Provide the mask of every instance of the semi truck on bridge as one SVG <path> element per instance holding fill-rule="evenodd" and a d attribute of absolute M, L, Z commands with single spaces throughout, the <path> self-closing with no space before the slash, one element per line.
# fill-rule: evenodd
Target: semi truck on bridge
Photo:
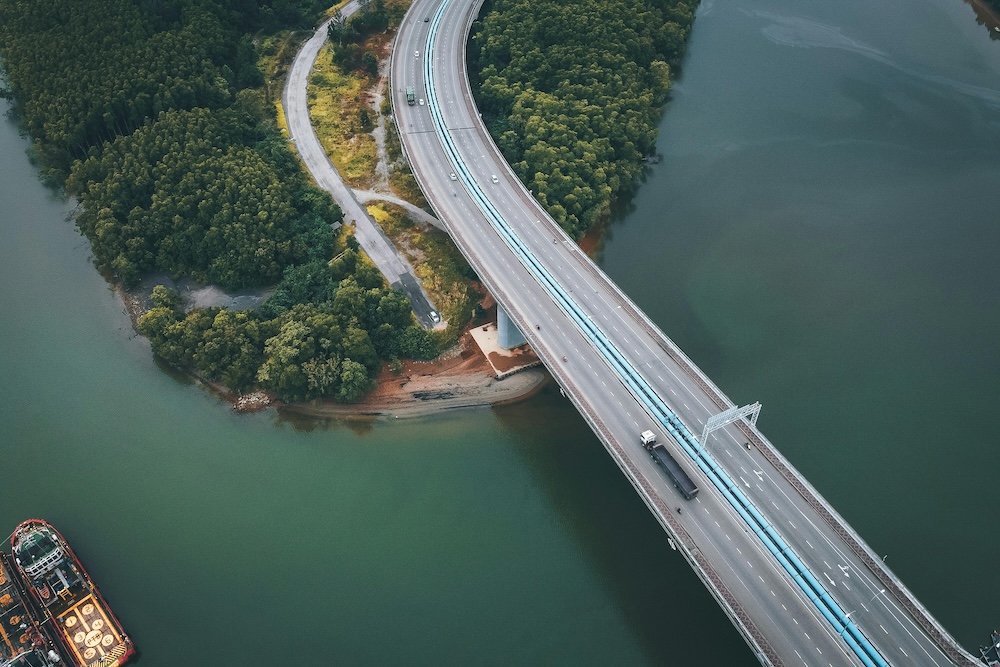
<path fill-rule="evenodd" d="M 675 486 L 687 500 L 693 499 L 700 490 L 687 473 L 663 445 L 657 443 L 655 434 L 651 430 L 646 430 L 640 436 L 641 442 L 654 459 L 666 472 Z"/>

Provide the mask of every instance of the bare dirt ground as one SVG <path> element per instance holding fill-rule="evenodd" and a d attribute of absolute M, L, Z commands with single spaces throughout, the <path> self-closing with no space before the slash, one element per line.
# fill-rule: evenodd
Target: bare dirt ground
<path fill-rule="evenodd" d="M 388 78 L 388 67 L 389 59 L 384 54 L 379 63 L 379 78 L 375 87 L 370 93 L 371 106 L 376 114 L 377 121 L 371 133 L 375 141 L 377 161 L 375 169 L 375 180 L 372 185 L 372 190 L 379 192 L 390 192 L 389 183 L 389 163 L 386 145 L 386 119 L 382 111 L 382 103 L 385 95 Z M 391 42 L 385 45 L 385 53 L 391 52 Z"/>
<path fill-rule="evenodd" d="M 385 368 L 377 379 L 377 387 L 363 401 L 352 404 L 341 404 L 326 400 L 297 404 L 284 404 L 260 390 L 240 395 L 223 386 L 192 373 L 187 373 L 191 378 L 228 403 L 238 412 L 255 412 L 274 406 L 286 413 L 322 419 L 329 418 L 341 420 L 412 417 L 458 409 L 511 403 L 528 398 L 543 388 L 551 377 L 542 367 L 529 368 L 501 380 L 496 380 L 495 372 L 467 331 L 452 349 L 430 362 L 405 361 L 397 374 Z M 149 276 L 138 288 L 131 290 L 117 289 L 135 326 L 140 318 L 151 306 L 149 295 L 155 284 L 166 284 L 181 293 L 185 308 L 220 306 L 232 308 L 253 308 L 270 295 L 270 290 L 246 291 L 229 295 L 215 287 L 197 285 L 190 281 L 175 282 L 163 275 Z M 376 125 L 372 133 L 376 145 L 377 161 L 369 194 L 374 200 L 380 194 L 395 198 L 389 184 L 389 173 L 400 167 L 399 160 L 391 161 L 386 145 L 387 119 L 382 113 L 382 104 L 386 91 L 391 39 L 381 43 L 380 76 L 375 86 L 368 91 L 365 102 L 375 113 Z M 503 365 L 510 364 L 505 357 L 497 362 Z"/>
<path fill-rule="evenodd" d="M 189 377 L 242 413 L 256 412 L 273 406 L 298 415 L 349 420 L 382 417 L 396 418 L 422 416 L 450 410 L 506 404 L 526 399 L 541 390 L 549 380 L 548 372 L 540 367 L 530 368 L 502 380 L 497 380 L 493 369 L 467 331 L 455 346 L 431 362 L 405 361 L 397 374 L 385 367 L 377 379 L 377 388 L 362 401 L 352 404 L 342 404 L 326 400 L 297 404 L 284 404 L 260 390 L 240 395 L 219 384 L 193 373 L 186 373 Z M 132 291 L 116 288 L 135 328 L 139 319 L 149 308 L 148 293 L 152 285 L 147 285 Z M 160 284 L 162 280 L 149 279 L 151 284 Z"/>
<path fill-rule="evenodd" d="M 358 418 L 387 417 L 399 418 L 420 416 L 450 410 L 515 402 L 532 396 L 546 384 L 549 378 L 548 374 L 543 368 L 531 368 L 501 380 L 497 380 L 492 369 L 467 332 L 455 347 L 431 362 L 406 362 L 398 374 L 385 369 L 378 379 L 378 387 L 361 402 L 348 405 L 322 401 L 284 406 L 283 410 L 298 414 L 319 417 Z"/>

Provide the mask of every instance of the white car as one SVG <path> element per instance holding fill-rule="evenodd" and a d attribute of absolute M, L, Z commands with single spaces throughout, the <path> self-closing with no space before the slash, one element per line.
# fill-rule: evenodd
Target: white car
<path fill-rule="evenodd" d="M 430 316 L 434 323 L 440 323 L 441 319 L 439 313 L 438 315 L 437 311 L 431 310 L 430 312 Z"/>
<path fill-rule="evenodd" d="M 423 106 L 425 103 L 424 99 L 422 98 L 420 99 L 419 100 L 419 105 Z"/>
<path fill-rule="evenodd" d="M 491 178 L 492 183 L 496 184 L 499 183 L 499 180 L 497 176 L 496 175 L 492 175 Z"/>
<path fill-rule="evenodd" d="M 451 172 L 449 176 L 451 181 L 456 181 L 457 179 L 457 175 L 453 172 Z"/>

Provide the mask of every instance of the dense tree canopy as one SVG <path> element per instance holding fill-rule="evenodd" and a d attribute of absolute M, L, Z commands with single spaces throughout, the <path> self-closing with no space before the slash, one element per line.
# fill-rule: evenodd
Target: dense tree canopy
<path fill-rule="evenodd" d="M 569 233 L 577 237 L 609 213 L 612 200 L 631 188 L 642 171 L 642 158 L 654 151 L 660 114 L 670 83 L 670 71 L 679 65 L 698 0 L 497 0 L 474 35 L 471 57 L 477 60 L 471 70 L 479 71 L 477 99 L 497 143 L 521 179 Z"/>
<path fill-rule="evenodd" d="M 219 111 L 197 110 L 163 112 L 130 135 L 121 137 L 87 160 L 75 163 L 67 187 L 81 196 L 84 209 L 78 220 L 82 229 L 93 241 L 98 263 L 128 283 L 153 270 L 163 270 L 177 277 L 189 274 L 204 282 L 213 282 L 231 288 L 276 282 L 287 265 L 329 256 L 332 245 L 328 225 L 340 217 L 325 197 L 307 191 L 309 187 L 295 170 L 283 169 L 268 160 L 269 150 L 259 151 L 246 144 L 266 142 L 249 120 L 231 109 Z"/>
<path fill-rule="evenodd" d="M 325 0 L 44 0 L 0 0 L 0 50 L 3 54 L 9 88 L 22 106 L 23 118 L 47 165 L 66 172 L 72 159 L 83 157 L 89 148 L 132 131 L 162 111 L 200 107 L 217 108 L 227 105 L 236 91 L 262 82 L 251 37 L 241 32 L 282 25 L 303 26 L 312 22 L 306 17 L 326 6 Z"/>
<path fill-rule="evenodd" d="M 369 390 L 382 361 L 402 357 L 430 358 L 438 351 L 432 337 L 416 325 L 405 294 L 387 288 L 379 272 L 359 253 L 353 239 L 336 241 L 330 227 L 342 216 L 327 194 L 311 186 L 275 125 L 274 114 L 261 93 L 254 32 L 310 26 L 327 3 L 319 0 L 0 0 L 0 50 L 7 73 L 4 94 L 15 98 L 38 155 L 51 174 L 66 178 L 67 190 L 82 200 L 77 223 L 92 243 L 97 265 L 127 285 L 154 271 L 233 288 L 278 283 L 274 296 L 255 312 L 200 308 L 185 314 L 175 293 L 159 286 L 152 293 L 153 308 L 140 320 L 140 330 L 150 338 L 155 354 L 176 367 L 193 370 L 240 392 L 258 385 L 289 401 L 326 396 L 352 402 Z"/>
<path fill-rule="evenodd" d="M 140 331 L 150 339 L 155 353 L 173 365 L 198 371 L 208 378 L 239 391 L 258 385 L 287 400 L 305 400 L 329 395 L 346 402 L 355 401 L 369 390 L 382 361 L 402 357 L 426 359 L 436 355 L 436 346 L 428 333 L 414 324 L 409 302 L 401 291 L 386 288 L 380 274 L 354 250 L 345 250 L 334 262 L 313 262 L 288 269 L 274 296 L 257 310 L 236 312 L 217 308 L 195 310 L 186 314 L 178 309 L 178 299 L 171 291 L 158 287 L 153 296 L 154 306 L 140 321 Z"/>

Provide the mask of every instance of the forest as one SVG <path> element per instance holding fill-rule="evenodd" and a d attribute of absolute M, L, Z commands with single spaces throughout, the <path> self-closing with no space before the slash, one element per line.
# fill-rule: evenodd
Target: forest
<path fill-rule="evenodd" d="M 114 281 L 130 287 L 149 274 L 163 272 L 176 279 L 187 276 L 229 289 L 278 284 L 274 295 L 255 311 L 230 311 L 217 308 L 182 311 L 178 295 L 161 286 L 154 289 L 153 306 L 138 325 L 159 358 L 240 392 L 259 386 L 285 401 L 325 397 L 354 402 L 370 389 L 383 361 L 401 357 L 430 358 L 437 354 L 437 342 L 415 323 L 406 297 L 390 288 L 348 235 L 331 232 L 342 214 L 327 194 L 311 185 L 277 128 L 274 107 L 264 94 L 257 50 L 258 37 L 279 31 L 313 26 L 327 2 L 307 0 L 0 0 L 0 52 L 5 70 L 3 94 L 12 98 L 45 174 L 81 201 L 76 223 L 91 242 L 96 266 Z"/>
<path fill-rule="evenodd" d="M 569 3 L 559 0 L 496 0 L 475 27 L 470 52 L 470 72 L 479 72 L 474 84 L 479 107 L 500 149 L 517 174 L 561 226 L 575 239 L 609 216 L 612 203 L 635 187 L 644 167 L 643 159 L 654 152 L 658 125 L 672 77 L 682 59 L 698 0 L 579 0 Z"/>

